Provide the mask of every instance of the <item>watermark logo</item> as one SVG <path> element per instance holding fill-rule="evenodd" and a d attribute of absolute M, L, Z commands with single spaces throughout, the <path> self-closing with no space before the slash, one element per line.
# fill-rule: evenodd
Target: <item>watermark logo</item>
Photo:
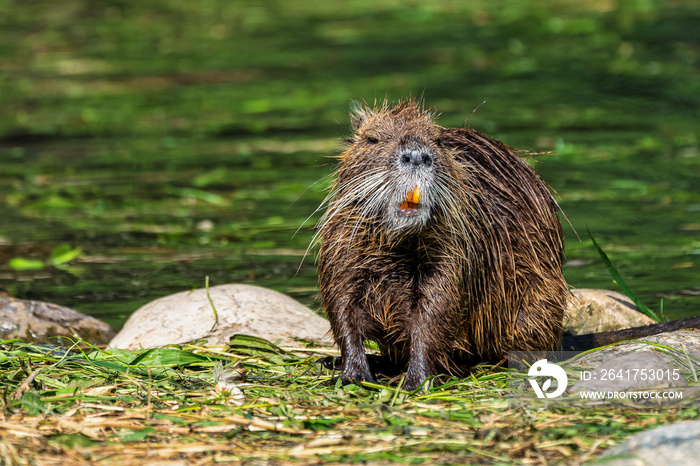
<path fill-rule="evenodd" d="M 540 359 L 531 366 L 528 372 L 529 381 L 538 398 L 554 398 L 563 394 L 567 387 L 568 383 L 568 378 L 564 370 L 556 364 L 550 363 L 545 359 Z M 557 382 L 557 388 L 551 393 L 546 393 L 550 387 L 554 378 Z M 548 377 L 540 387 L 536 379 L 538 377 Z"/>
<path fill-rule="evenodd" d="M 573 407 L 621 405 L 640 408 L 665 404 L 672 406 L 689 405 L 700 401 L 700 393 L 688 384 L 688 380 L 695 380 L 689 367 L 677 367 L 675 361 L 682 359 L 682 353 L 660 353 L 648 351 L 633 352 L 622 356 L 612 356 L 604 362 L 596 364 L 580 353 L 559 351 L 546 352 L 542 351 L 522 352 L 511 351 L 508 355 L 508 394 L 510 407 L 528 406 L 547 407 L 562 406 Z"/>

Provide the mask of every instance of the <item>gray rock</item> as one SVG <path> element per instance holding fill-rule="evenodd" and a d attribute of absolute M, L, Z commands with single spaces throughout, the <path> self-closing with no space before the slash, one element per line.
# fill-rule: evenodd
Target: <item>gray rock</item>
<path fill-rule="evenodd" d="M 694 403 L 700 396 L 700 386 L 695 383 L 697 375 L 700 371 L 700 332 L 696 328 L 658 334 L 631 342 L 623 342 L 588 351 L 574 357 L 563 364 L 568 373 L 577 378 L 589 370 L 591 377 L 585 377 L 570 386 L 569 394 L 590 392 L 605 393 L 613 393 L 603 398 L 590 398 L 594 404 L 626 404 L 637 405 L 676 406 Z M 616 394 L 626 393 L 626 397 L 615 398 Z M 688 380 L 693 384 L 689 387 Z M 651 392 L 646 395 L 641 392 Z"/>
<path fill-rule="evenodd" d="M 653 324 L 655 321 L 641 312 L 628 297 L 617 292 L 593 289 L 577 289 L 572 291 L 572 295 L 569 301 L 564 320 L 564 332 L 575 335 L 610 331 Z"/>
<path fill-rule="evenodd" d="M 599 367 L 608 361 L 631 353 L 648 352 L 655 352 L 659 358 L 674 367 L 688 364 L 688 359 L 692 360 L 696 370 L 700 370 L 700 366 L 696 360 L 700 358 L 700 329 L 686 329 L 673 332 L 663 333 L 646 337 L 630 342 L 622 342 L 597 349 L 584 353 L 574 359 L 577 365 L 592 367 Z M 659 351 L 659 346 L 663 347 L 663 351 Z"/>
<path fill-rule="evenodd" d="M 110 342 L 110 346 L 125 349 L 150 348 L 173 344 L 182 344 L 206 338 L 208 345 L 225 345 L 233 334 L 244 334 L 258 336 L 273 342 L 281 340 L 281 345 L 299 346 L 298 339 L 323 344 L 332 344 L 328 322 L 298 302 L 283 294 L 265 288 L 249 285 L 229 284 L 209 288 L 209 295 L 218 314 L 218 323 L 214 329 L 215 317 L 205 289 L 186 291 L 155 300 L 138 309 L 128 320 L 117 336 Z"/>
<path fill-rule="evenodd" d="M 9 339 L 18 338 L 35 343 L 71 344 L 71 341 L 62 341 L 60 337 L 78 338 L 93 344 L 103 344 L 108 342 L 116 333 L 109 325 L 94 318 L 68 308 L 45 302 L 18 299 L 9 297 L 0 297 L 0 339 Z"/>
<path fill-rule="evenodd" d="M 635 435 L 607 451 L 596 461 L 590 464 L 596 464 L 612 466 L 688 466 L 700 464 L 700 421 L 687 421 L 658 428 Z"/>

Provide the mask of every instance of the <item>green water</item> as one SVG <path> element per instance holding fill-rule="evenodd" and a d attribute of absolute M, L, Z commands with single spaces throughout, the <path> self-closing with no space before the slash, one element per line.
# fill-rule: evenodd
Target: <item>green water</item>
<path fill-rule="evenodd" d="M 207 275 L 213 285 L 241 281 L 274 288 L 315 307 L 316 289 L 313 253 L 302 262 L 332 166 L 341 138 L 348 134 L 347 110 L 351 101 L 424 95 L 425 103 L 441 112 L 440 123 L 457 127 L 484 101 L 468 124 L 515 147 L 557 152 L 537 159 L 537 168 L 559 196 L 561 207 L 582 240 L 566 225 L 567 278 L 574 287 L 616 288 L 587 236 L 588 227 L 641 300 L 656 310 L 662 297 L 667 316 L 674 318 L 700 314 L 700 8 L 695 1 L 397 1 L 133 1 L 0 2 L 0 287 L 14 296 L 55 302 L 97 316 L 117 326 L 141 304 L 170 293 L 203 286 Z M 83 252 L 67 266 L 14 271 L 8 264 L 13 257 L 49 261 L 52 251 L 64 244 Z"/>

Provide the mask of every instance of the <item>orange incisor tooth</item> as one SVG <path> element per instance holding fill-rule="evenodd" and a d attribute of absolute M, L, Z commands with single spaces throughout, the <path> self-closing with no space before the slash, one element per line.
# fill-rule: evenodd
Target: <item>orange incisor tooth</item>
<path fill-rule="evenodd" d="M 417 209 L 419 201 L 421 196 L 421 189 L 417 186 L 413 191 L 408 193 L 405 200 L 401 204 L 401 209 Z"/>
<path fill-rule="evenodd" d="M 416 187 L 412 194 L 409 194 L 409 198 L 407 200 L 415 204 L 418 204 L 421 196 L 421 192 L 420 187 L 416 186 Z"/>

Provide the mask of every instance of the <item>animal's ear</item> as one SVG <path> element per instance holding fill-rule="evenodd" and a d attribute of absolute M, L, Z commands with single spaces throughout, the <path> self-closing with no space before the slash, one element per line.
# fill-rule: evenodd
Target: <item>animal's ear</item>
<path fill-rule="evenodd" d="M 351 104 L 350 108 L 351 128 L 353 132 L 356 132 L 363 124 L 366 121 L 368 114 L 367 106 L 362 103 L 354 100 Z"/>

